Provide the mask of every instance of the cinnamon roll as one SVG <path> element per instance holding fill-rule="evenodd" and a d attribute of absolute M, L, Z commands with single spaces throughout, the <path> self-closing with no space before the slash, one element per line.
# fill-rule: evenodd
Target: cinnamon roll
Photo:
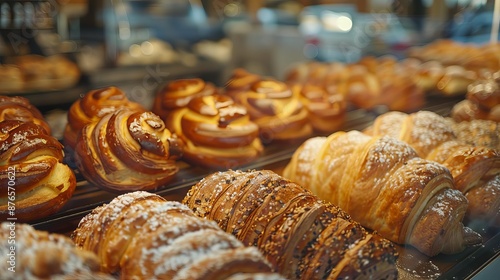
<path fill-rule="evenodd" d="M 81 130 L 85 125 L 98 120 L 105 115 L 122 108 L 128 108 L 132 110 L 145 111 L 142 105 L 138 103 L 130 101 L 124 92 L 118 88 L 112 86 L 90 91 L 84 96 L 73 103 L 68 112 L 68 122 L 65 128 L 63 139 L 65 145 L 73 150 L 76 144 L 76 139 Z"/>
<path fill-rule="evenodd" d="M 181 79 L 172 81 L 168 83 L 163 87 L 160 90 L 156 95 L 153 105 L 152 112 L 158 115 L 164 120 L 166 120 L 172 111 L 186 107 L 190 100 L 198 96 L 204 96 L 218 93 L 216 87 L 211 83 L 206 82 L 198 78 L 193 78 L 191 79 Z"/>
<path fill-rule="evenodd" d="M 259 136 L 259 128 L 250 118 L 245 107 L 237 104 L 228 96 L 215 94 L 216 95 L 199 96 L 193 97 L 186 107 L 173 111 L 166 121 L 167 126 L 186 143 L 183 153 L 183 159 L 192 164 L 213 168 L 231 168 L 249 163 L 254 160 L 262 153 L 263 149 Z"/>
<path fill-rule="evenodd" d="M 150 112 L 139 112 L 127 109 L 122 109 L 111 114 L 107 114 L 98 121 L 86 125 L 78 136 L 75 151 L 76 164 L 84 177 L 96 186 L 109 191 L 123 192 L 139 190 L 152 190 L 166 185 L 178 171 L 178 167 L 175 162 L 182 148 L 182 142 L 166 128 L 163 121 L 156 115 Z"/>
<path fill-rule="evenodd" d="M 0 190 L 0 218 L 4 220 L 9 217 L 15 218 L 19 221 L 32 221 L 46 217 L 59 211 L 71 197 L 76 186 L 76 180 L 72 170 L 62 162 L 63 158 L 63 148 L 59 141 L 47 133 L 45 128 L 32 122 L 24 122 L 16 120 L 5 120 L 0 123 Z M 15 210 L 12 212 L 12 203 L 15 198 Z"/>
<path fill-rule="evenodd" d="M 0 121 L 7 120 L 18 120 L 24 122 L 32 122 L 43 127 L 46 132 L 50 135 L 51 131 L 49 124 L 45 120 L 42 114 L 36 107 L 32 105 L 28 99 L 20 96 L 0 96 Z"/>
<path fill-rule="evenodd" d="M 230 90 L 228 94 L 233 97 L 236 102 L 246 107 L 251 119 L 259 126 L 261 141 L 266 144 L 274 141 L 285 141 L 303 139 L 312 134 L 312 127 L 308 121 L 308 114 L 306 109 L 300 101 L 298 88 L 288 86 L 286 83 L 270 78 L 260 78 L 260 80 L 250 83 L 247 90 L 235 91 Z"/>

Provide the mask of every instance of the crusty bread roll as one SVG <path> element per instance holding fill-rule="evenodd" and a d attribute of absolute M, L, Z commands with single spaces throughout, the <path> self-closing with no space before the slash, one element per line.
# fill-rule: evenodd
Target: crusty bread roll
<path fill-rule="evenodd" d="M 263 279 L 283 280 L 284 278 L 273 272 L 271 265 L 255 247 L 244 247 L 242 243 L 231 235 L 224 232 L 212 221 L 196 217 L 189 208 L 178 202 L 168 201 L 157 195 L 145 192 L 133 192 L 116 197 L 108 204 L 98 207 L 82 219 L 78 227 L 72 234 L 72 238 L 79 247 L 96 253 L 101 261 L 101 267 L 105 271 L 119 274 L 121 279 L 197 279 L 201 280 L 212 279 Z"/>
<path fill-rule="evenodd" d="M 2 279 L 9 280 L 40 279 L 68 280 L 77 279 L 112 280 L 112 276 L 101 272 L 98 258 L 94 253 L 76 248 L 72 240 L 65 236 L 57 234 L 36 230 L 31 226 L 27 224 L 7 222 L 0 223 L 0 236 L 4 241 L 0 247 L 0 268 L 2 271 Z M 12 253 L 14 258 L 11 258 Z"/>
<path fill-rule="evenodd" d="M 234 235 L 245 244 L 257 246 L 271 263 L 288 279 L 397 279 L 395 248 L 392 243 L 376 234 L 367 232 L 361 225 L 355 222 L 341 209 L 320 199 L 299 185 L 284 178 L 269 170 L 253 171 L 229 171 L 212 173 L 200 181 L 191 188 L 183 201 L 187 205 L 199 216 L 216 221 L 220 228 Z"/>
<path fill-rule="evenodd" d="M 60 210 L 71 197 L 76 186 L 76 180 L 72 170 L 66 165 L 62 163 L 63 157 L 63 148 L 59 141 L 48 134 L 44 128 L 32 122 L 24 122 L 13 120 L 0 121 L 0 184 L 2 192 L 0 194 L 0 217 L 3 221 L 8 217 L 17 218 L 18 221 L 32 221 L 46 217 Z M 10 206 L 14 203 L 14 211 Z"/>
<path fill-rule="evenodd" d="M 17 120 L 25 122 L 32 122 L 43 127 L 50 136 L 51 130 L 49 125 L 40 111 L 36 107 L 32 105 L 28 99 L 20 96 L 0 96 L 0 121 L 7 120 Z"/>
<path fill-rule="evenodd" d="M 123 108 L 128 108 L 132 110 L 145 111 L 142 105 L 138 103 L 130 101 L 122 90 L 112 86 L 90 91 L 81 98 L 74 102 L 69 109 L 67 118 L 68 120 L 63 136 L 64 146 L 68 148 L 68 152 L 72 152 L 75 147 L 77 137 L 85 125 L 98 120 L 105 115 L 116 111 Z"/>
<path fill-rule="evenodd" d="M 263 153 L 263 147 L 259 135 L 259 127 L 250 118 L 245 107 L 234 102 L 231 97 L 217 94 L 194 96 L 185 107 L 173 111 L 168 115 L 165 123 L 168 128 L 182 139 L 185 144 L 182 155 L 182 159 L 192 164 L 213 169 L 226 169 L 241 166 L 257 159 Z"/>
<path fill-rule="evenodd" d="M 151 190 L 163 187 L 172 179 L 178 171 L 176 160 L 181 152 L 183 143 L 165 127 L 164 122 L 156 115 L 150 112 L 143 112 L 126 109 L 121 109 L 111 114 L 107 114 L 99 120 L 88 124 L 83 128 L 77 139 L 77 144 L 75 148 L 75 159 L 78 169 L 85 178 L 96 186 L 109 191 L 122 192 L 141 190 Z"/>

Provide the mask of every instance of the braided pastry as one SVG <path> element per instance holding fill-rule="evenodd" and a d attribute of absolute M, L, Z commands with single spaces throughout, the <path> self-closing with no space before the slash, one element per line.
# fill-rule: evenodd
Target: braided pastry
<path fill-rule="evenodd" d="M 91 213 L 82 219 L 78 227 L 72 234 L 72 238 L 79 247 L 96 253 L 100 258 L 102 270 L 108 272 L 119 272 L 122 279 L 231 279 L 232 275 L 241 273 L 251 279 L 258 279 L 251 276 L 265 275 L 264 279 L 282 280 L 282 277 L 272 272 L 272 267 L 255 247 L 244 247 L 240 241 L 219 229 L 215 222 L 196 217 L 189 208 L 178 202 L 168 201 L 157 195 L 145 192 L 134 192 L 118 196 L 108 204 L 95 208 Z"/>
<path fill-rule="evenodd" d="M 165 121 L 169 118 L 169 114 L 179 109 L 186 107 L 190 100 L 196 97 L 216 94 L 218 89 L 211 83 L 206 82 L 198 78 L 193 78 L 191 79 L 181 79 L 172 81 L 166 84 L 156 95 L 153 105 L 152 112 L 158 115 Z"/>
<path fill-rule="evenodd" d="M 389 137 L 370 137 L 358 131 L 336 132 L 327 137 L 310 138 L 298 148 L 283 173 L 285 177 L 307 187 L 321 198 L 336 204 L 363 225 L 378 232 L 383 236 L 399 244 L 410 244 L 425 254 L 432 256 L 441 253 L 449 254 L 461 252 L 467 247 L 481 243 L 481 237 L 469 228 L 463 226 L 462 222 L 467 206 L 467 200 L 461 193 L 453 188 L 453 179 L 449 171 L 443 166 L 433 162 L 419 158 L 415 150 L 405 143 Z"/>
<path fill-rule="evenodd" d="M 63 235 L 44 232 L 36 230 L 31 226 L 27 224 L 3 222 L 0 225 L 0 238 L 5 241 L 0 248 L 0 269 L 2 269 L 2 279 L 6 280 L 27 279 L 49 279 L 60 280 L 83 279 L 106 280 L 114 279 L 109 275 L 99 272 L 99 261 L 97 257 L 94 253 L 76 248 L 72 240 Z"/>
<path fill-rule="evenodd" d="M 97 186 L 107 190 L 121 192 L 137 190 L 151 190 L 163 186 L 171 180 L 178 170 L 175 160 L 179 157 L 182 144 L 165 126 L 162 120 L 156 115 L 150 112 L 139 112 L 126 109 L 122 109 L 111 114 L 107 114 L 98 121 L 86 125 L 78 136 L 75 151 L 75 160 L 80 171 L 87 180 Z"/>
<path fill-rule="evenodd" d="M 145 109 L 138 103 L 130 101 L 126 96 L 125 93 L 118 88 L 112 87 L 100 88 L 102 89 L 93 90 L 84 95 L 83 98 L 76 100 L 71 106 L 68 112 L 68 122 L 65 128 L 63 139 L 66 148 L 74 149 L 76 145 L 76 138 L 85 125 L 98 120 L 105 115 L 113 112 L 119 109 L 126 108 L 139 111 L 145 111 Z"/>
<path fill-rule="evenodd" d="M 407 114 L 399 112 L 389 112 L 376 118 L 372 126 L 364 132 L 374 136 L 388 135 L 401 140 L 407 143 L 414 148 L 420 157 L 440 163 L 450 170 L 454 180 L 454 187 L 465 194 L 474 188 L 484 189 L 484 184 L 500 172 L 500 153 L 496 150 L 485 147 L 466 144 L 457 139 L 452 127 L 446 119 L 433 112 L 422 111 L 411 114 Z M 472 220 L 483 220 L 489 223 L 500 212 L 495 203 L 490 205 L 485 205 L 481 207 L 493 207 L 486 210 L 489 214 L 481 217 L 471 216 L 472 213 L 478 213 L 469 207 L 467 219 Z M 500 200 L 499 192 L 494 200 Z"/>
<path fill-rule="evenodd" d="M 199 216 L 216 221 L 220 228 L 234 235 L 245 244 L 257 246 L 277 269 L 289 279 L 395 279 L 397 275 L 395 249 L 392 243 L 376 234 L 370 234 L 359 224 L 352 221 L 348 215 L 334 205 L 321 201 L 314 195 L 300 186 L 283 178 L 271 171 L 230 171 L 213 173 L 203 179 L 191 188 L 183 201 Z"/>
<path fill-rule="evenodd" d="M 43 127 L 50 136 L 51 130 L 48 124 L 41 113 L 36 107 L 31 104 L 29 100 L 23 97 L 17 96 L 0 96 L 0 121 L 7 120 L 17 120 L 25 122 L 32 122 Z"/>
<path fill-rule="evenodd" d="M 190 163 L 211 168 L 230 168 L 241 166 L 254 160 L 264 151 L 259 136 L 259 127 L 250 120 L 245 107 L 238 105 L 228 96 L 214 94 L 212 95 L 194 97 L 184 108 L 173 111 L 166 121 L 166 126 L 186 143 L 183 153 L 183 159 Z"/>
<path fill-rule="evenodd" d="M 243 105 L 247 110 L 251 119 L 259 126 L 261 141 L 266 144 L 275 141 L 285 141 L 302 139 L 312 134 L 312 127 L 308 121 L 308 114 L 306 109 L 299 100 L 299 87 L 290 87 L 286 84 L 277 80 L 264 78 L 255 81 L 255 78 L 249 79 L 247 86 L 241 85 L 241 80 L 238 77 L 230 79 L 228 84 L 226 94 L 230 95 L 237 103 Z M 236 71 L 237 76 L 242 74 Z M 236 82 L 238 85 L 231 85 Z M 234 89 L 239 87 L 239 91 Z M 253 77 L 250 73 L 248 76 Z"/>
<path fill-rule="evenodd" d="M 25 122 L 14 120 L 0 121 L 0 184 L 2 191 L 0 195 L 0 217 L 3 221 L 8 217 L 15 217 L 19 221 L 33 221 L 55 213 L 69 200 L 73 193 L 76 185 L 76 179 L 71 169 L 63 163 L 63 147 L 57 139 L 47 134 L 46 130 L 41 126 L 31 122 Z M 15 211 L 11 211 L 11 203 L 15 203 Z M 14 200 L 10 196 L 15 196 Z"/>

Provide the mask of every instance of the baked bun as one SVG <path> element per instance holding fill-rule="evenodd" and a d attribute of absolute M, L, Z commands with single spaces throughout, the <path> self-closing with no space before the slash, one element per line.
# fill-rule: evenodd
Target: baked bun
<path fill-rule="evenodd" d="M 150 112 L 141 112 L 125 109 L 121 109 L 85 126 L 77 139 L 77 144 L 75 148 L 75 161 L 82 175 L 90 182 L 103 189 L 112 191 L 121 192 L 140 190 L 152 190 L 166 185 L 178 171 L 178 167 L 175 162 L 181 149 L 181 143 L 165 126 L 163 121 L 156 115 Z"/>
<path fill-rule="evenodd" d="M 154 100 L 152 112 L 158 115 L 164 120 L 168 119 L 168 115 L 175 110 L 186 107 L 190 100 L 195 97 L 215 94 L 217 93 L 217 89 L 212 83 L 206 82 L 198 78 L 193 78 L 189 79 L 180 79 L 169 82 L 158 91 Z"/>
<path fill-rule="evenodd" d="M 183 201 L 187 205 L 200 217 L 216 221 L 221 229 L 234 235 L 246 245 L 258 247 L 272 264 L 285 276 L 290 279 L 396 279 L 397 275 L 395 249 L 392 243 L 376 234 L 368 233 L 360 224 L 353 222 L 349 216 L 338 207 L 324 202 L 302 187 L 268 170 L 256 171 L 230 171 L 212 173 L 191 188 Z"/>
<path fill-rule="evenodd" d="M 24 84 L 23 77 L 21 70 L 15 65 L 9 64 L 1 65 L 0 63 L 0 93 L 11 93 L 22 92 Z"/>
<path fill-rule="evenodd" d="M 82 219 L 78 227 L 72 234 L 72 238 L 79 247 L 94 252 L 99 256 L 103 272 L 119 273 L 122 279 L 231 279 L 232 275 L 243 275 L 249 279 L 261 279 L 256 276 L 264 275 L 266 279 L 284 280 L 284 278 L 272 272 L 272 268 L 256 247 L 246 247 L 236 238 L 220 229 L 215 222 L 197 217 L 189 208 L 179 202 L 168 201 L 157 195 L 145 192 L 133 192 L 116 197 L 108 204 L 98 207 Z"/>
<path fill-rule="evenodd" d="M 166 121 L 166 126 L 186 143 L 183 153 L 183 159 L 192 164 L 213 168 L 220 168 L 224 169 L 237 167 L 252 162 L 264 151 L 259 136 L 259 128 L 250 118 L 245 107 L 237 104 L 228 96 L 215 94 L 216 95 L 203 95 L 194 97 L 184 108 L 173 111 Z"/>
<path fill-rule="evenodd" d="M 0 236 L 4 241 L 2 246 L 0 246 L 0 269 L 2 269 L 2 279 L 10 279 L 14 280 L 29 279 L 49 279 L 60 280 L 81 279 L 110 280 L 115 278 L 100 272 L 99 259 L 94 253 L 76 248 L 72 240 L 65 236 L 57 234 L 36 230 L 28 224 L 3 222 L 0 225 Z M 15 259 L 13 262 L 9 254 L 15 253 Z M 15 244 L 8 241 L 15 240 Z M 13 246 L 16 251 L 11 251 Z"/>
<path fill-rule="evenodd" d="M 31 104 L 29 100 L 23 97 L 17 96 L 0 96 L 0 121 L 7 120 L 18 120 L 24 122 L 32 122 L 43 127 L 47 134 L 51 134 L 51 130 L 49 124 L 45 120 L 42 114 L 36 107 Z"/>
<path fill-rule="evenodd" d="M 224 88 L 224 93 L 230 96 L 234 99 L 240 93 L 250 90 L 251 86 L 255 83 L 261 80 L 261 76 L 253 73 L 251 73 L 246 70 L 241 68 L 238 68 L 233 71 L 232 75 L 226 84 Z"/>
<path fill-rule="evenodd" d="M 459 140 L 471 145 L 478 146 L 482 146 L 486 147 L 500 151 L 500 123 L 495 121 L 487 120 L 476 119 L 467 121 L 456 122 L 450 119 L 450 124 L 456 136 Z"/>
<path fill-rule="evenodd" d="M 341 128 L 345 121 L 346 111 L 346 101 L 343 94 L 333 91 L 329 91 L 323 87 L 310 83 L 303 84 L 300 89 L 300 100 L 308 112 L 308 118 L 314 130 L 322 132 L 332 132 Z"/>
<path fill-rule="evenodd" d="M 63 138 L 65 146 L 74 150 L 77 136 L 85 125 L 98 120 L 105 115 L 113 112 L 119 109 L 126 108 L 139 111 L 146 111 L 141 104 L 130 101 L 124 92 L 118 88 L 112 86 L 109 87 L 93 90 L 85 94 L 82 98 L 75 101 L 71 106 L 68 112 L 68 122 L 65 128 Z"/>
<path fill-rule="evenodd" d="M 275 141 L 288 141 L 302 139 L 312 134 L 312 127 L 309 123 L 307 118 L 308 114 L 306 109 L 300 101 L 299 96 L 299 88 L 295 87 L 291 87 L 285 83 L 271 78 L 261 78 L 260 80 L 251 82 L 247 84 L 248 90 L 237 91 L 232 89 L 228 94 L 239 104 L 243 105 L 247 109 L 251 120 L 255 122 L 259 127 L 261 140 L 265 144 Z M 231 84 L 237 82 L 236 78 L 232 78 L 227 87 L 232 88 Z"/>
<path fill-rule="evenodd" d="M 467 95 L 466 93 L 466 98 L 472 102 L 476 104 L 482 109 L 487 111 L 492 109 L 496 106 L 500 104 L 500 83 L 492 79 L 487 80 L 479 80 L 469 85 Z"/>
<path fill-rule="evenodd" d="M 31 221 L 46 217 L 60 210 L 63 205 L 70 199 L 76 186 L 75 176 L 70 168 L 62 163 L 63 157 L 63 148 L 59 141 L 48 134 L 43 127 L 31 122 L 24 122 L 13 120 L 0 121 L 0 184 L 2 191 L 0 195 L 0 218 L 4 220 L 9 217 L 15 217 L 19 221 Z M 11 211 L 10 205 L 14 200 L 11 196 L 15 196 L 15 211 Z"/>

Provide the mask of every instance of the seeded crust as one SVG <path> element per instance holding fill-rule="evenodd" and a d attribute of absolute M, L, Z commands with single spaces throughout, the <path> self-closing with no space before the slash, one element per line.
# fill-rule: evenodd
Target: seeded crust
<path fill-rule="evenodd" d="M 380 268 L 380 276 L 389 279 L 396 279 L 397 271 L 395 264 L 397 257 L 395 249 L 391 242 L 376 235 L 368 234 L 360 224 L 351 220 L 350 216 L 332 204 L 323 201 L 309 191 L 269 170 L 251 171 L 230 171 L 216 172 L 206 177 L 190 189 L 183 202 L 191 208 L 197 215 L 214 220 L 226 231 L 232 233 L 246 245 L 256 245 L 278 271 L 289 279 L 329 279 L 330 275 L 343 274 L 353 278 L 367 276 L 365 272 L 370 269 Z"/>

